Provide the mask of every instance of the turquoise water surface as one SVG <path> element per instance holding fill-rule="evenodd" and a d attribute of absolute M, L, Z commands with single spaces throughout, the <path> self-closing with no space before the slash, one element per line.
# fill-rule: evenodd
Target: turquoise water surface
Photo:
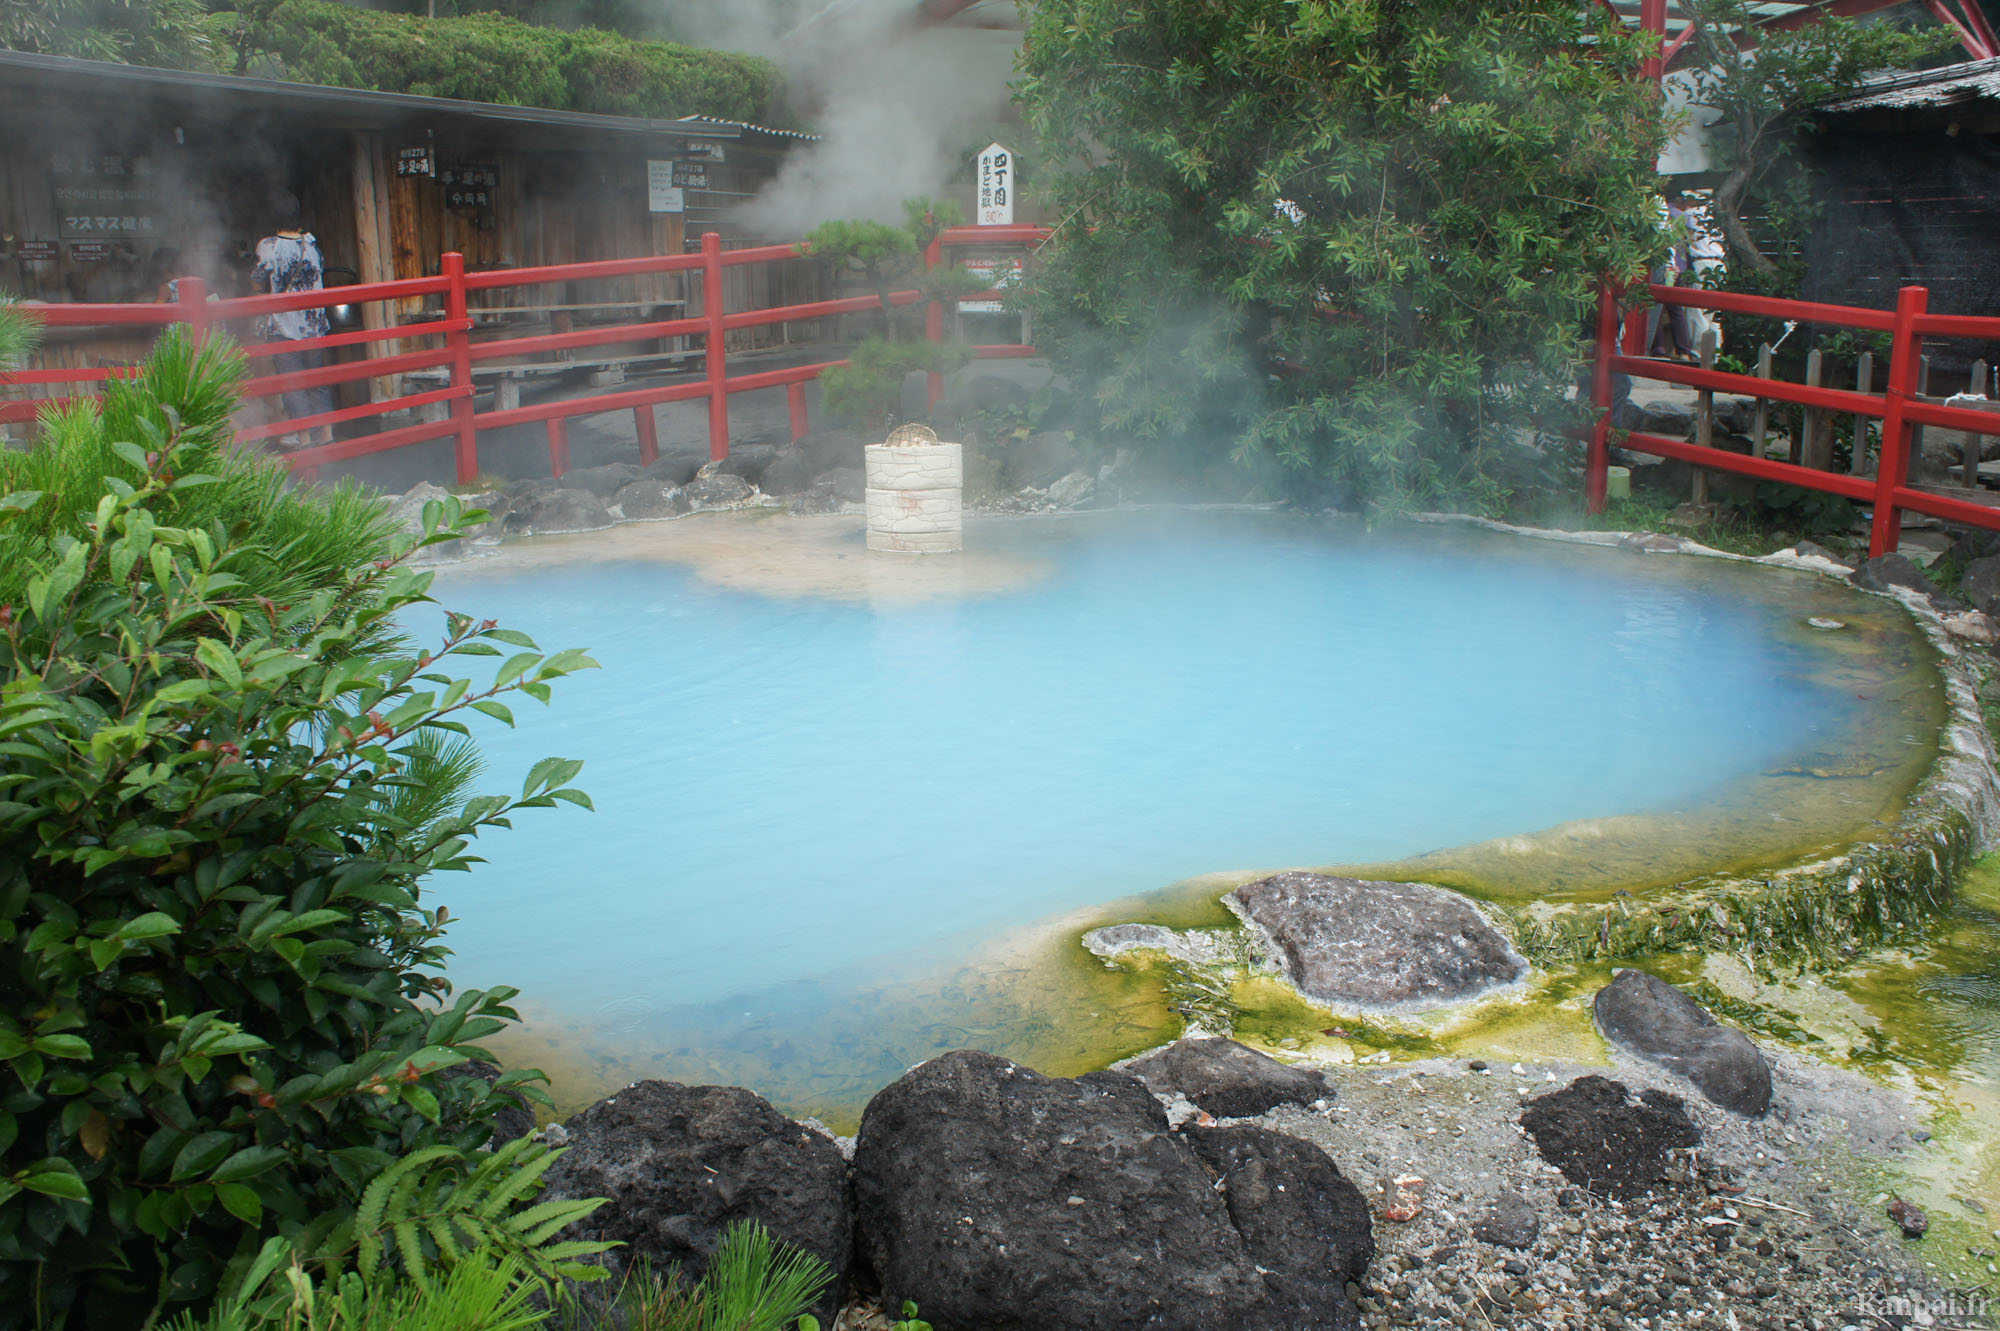
<path fill-rule="evenodd" d="M 521 730 L 481 729 L 496 790 L 548 753 L 580 758 L 597 811 L 528 812 L 478 845 L 493 862 L 431 886 L 452 908 L 453 979 L 461 985 L 515 984 L 540 1008 L 579 1015 L 745 998 L 806 983 L 861 963 L 905 972 L 962 959 L 988 934 L 1211 871 L 1387 859 L 1584 818 L 1673 807 L 1827 740 L 1853 702 L 1818 683 L 1770 608 L 1689 560 L 1654 560 L 1432 528 L 1386 533 L 1275 515 L 1176 513 L 974 523 L 967 547 L 1044 558 L 1049 574 L 1015 590 L 902 605 L 722 590 L 677 564 L 631 561 L 440 577 L 442 602 L 532 633 L 546 647 L 587 646 L 604 667 L 559 685 L 553 709 L 520 705 Z"/>

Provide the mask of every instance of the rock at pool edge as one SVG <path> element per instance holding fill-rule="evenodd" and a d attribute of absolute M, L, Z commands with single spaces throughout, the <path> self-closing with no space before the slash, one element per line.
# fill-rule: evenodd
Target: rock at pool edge
<path fill-rule="evenodd" d="M 1678 988 L 1646 972 L 1624 968 L 1594 997 L 1593 1014 L 1598 1028 L 1608 1040 L 1640 1058 L 1691 1081 L 1711 1103 L 1753 1118 L 1767 1112 L 1772 1096 L 1772 1079 L 1767 1061 L 1757 1046 L 1738 1030 L 1724 1026 Z"/>

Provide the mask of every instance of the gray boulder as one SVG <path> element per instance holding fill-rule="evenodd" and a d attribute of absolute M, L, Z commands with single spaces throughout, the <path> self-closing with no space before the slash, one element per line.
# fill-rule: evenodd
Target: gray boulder
<path fill-rule="evenodd" d="M 675 486 L 683 486 L 694 478 L 709 461 L 705 448 L 698 451 L 692 450 L 664 452 L 650 465 L 645 469 L 647 475 Z"/>
<path fill-rule="evenodd" d="M 1309 1105 L 1334 1094 L 1322 1072 L 1290 1067 L 1230 1039 L 1184 1039 L 1126 1065 L 1124 1070 L 1157 1094 L 1180 1093 L 1204 1111 L 1218 1117 L 1248 1117 L 1261 1114 L 1282 1103 Z"/>
<path fill-rule="evenodd" d="M 1990 616 L 2000 617 L 2000 554 L 1974 559 L 1964 567 L 1961 582 L 1961 591 L 1976 609 Z"/>
<path fill-rule="evenodd" d="M 682 487 L 687 499 L 694 508 L 726 508 L 740 504 L 755 494 L 755 488 L 749 481 L 732 473 L 706 471 Z"/>
<path fill-rule="evenodd" d="M 1648 1090 L 1634 1102 L 1624 1084 L 1595 1075 L 1586 1075 L 1553 1092 L 1528 1100 L 1519 1121 L 1543 1158 L 1577 1186 L 1620 1199 L 1630 1199 L 1649 1191 L 1665 1175 L 1670 1154 L 1697 1146 L 1702 1139 L 1679 1098 Z"/>
<path fill-rule="evenodd" d="M 613 521 L 604 503 L 586 489 L 552 488 L 544 490 L 531 490 L 515 498 L 507 519 L 507 531 L 540 534 L 594 531 L 611 526 Z"/>
<path fill-rule="evenodd" d="M 1074 508 L 1087 503 L 1095 492 L 1096 484 L 1092 477 L 1084 471 L 1071 471 L 1048 488 L 1047 497 L 1051 503 L 1063 508 Z"/>
<path fill-rule="evenodd" d="M 1869 559 L 1854 570 L 1848 580 L 1855 586 L 1867 591 L 1886 592 L 1898 587 L 1913 590 L 1928 596 L 1935 595 L 1938 590 L 1922 568 L 1900 553 L 1889 553 Z"/>
<path fill-rule="evenodd" d="M 1635 429 L 1642 432 L 1661 435 L 1672 438 L 1685 438 L 1693 431 L 1695 416 L 1689 407 L 1673 401 L 1658 400 L 1646 403 L 1640 408 Z"/>
<path fill-rule="evenodd" d="M 820 471 L 810 454 L 796 447 L 780 451 L 765 467 L 758 485 L 765 493 L 775 496 L 787 496 L 801 493 L 809 489 Z"/>
<path fill-rule="evenodd" d="M 1530 965 L 1467 897 L 1427 884 L 1369 881 L 1292 870 L 1247 884 L 1226 899 L 1268 942 L 1289 982 L 1307 997 L 1317 1002 L 1382 1009 L 1421 1009 L 1470 1000 L 1524 979 Z"/>
<path fill-rule="evenodd" d="M 786 1118 L 753 1092 L 736 1087 L 691 1087 L 665 1081 L 643 1081 L 599 1102 L 567 1121 L 568 1151 L 550 1168 L 545 1199 L 607 1197 L 610 1203 L 564 1231 L 564 1238 L 624 1243 L 597 1259 L 617 1274 L 642 1256 L 661 1274 L 676 1263 L 687 1280 L 698 1280 L 716 1251 L 724 1228 L 738 1221 L 759 1221 L 776 1237 L 825 1261 L 836 1277 L 814 1312 L 831 1326 L 853 1255 L 846 1165 L 832 1139 Z"/>
<path fill-rule="evenodd" d="M 1519 1193 L 1510 1188 L 1501 1190 L 1481 1212 L 1472 1226 L 1473 1237 L 1481 1241 L 1518 1250 L 1530 1248 L 1539 1232 L 1539 1220 L 1531 1203 Z"/>
<path fill-rule="evenodd" d="M 1772 1076 L 1763 1054 L 1741 1031 L 1719 1025 L 1714 1017 L 1674 986 L 1646 972 L 1628 968 L 1617 972 L 1612 982 L 1597 993 L 1592 1007 L 1596 1024 L 1606 1039 L 1652 1064 L 1689 1079 L 1712 1103 L 1746 1116 L 1760 1116 L 1768 1109 L 1772 1094 Z"/>
<path fill-rule="evenodd" d="M 617 492 L 613 501 L 627 520 L 649 520 L 669 518 L 685 514 L 691 510 L 691 504 L 681 488 L 657 478 L 647 477 L 628 484 Z"/>
<path fill-rule="evenodd" d="M 830 481 L 817 481 L 809 488 L 792 499 L 789 506 L 790 513 L 798 515 L 837 513 L 843 504 Z"/>
<path fill-rule="evenodd" d="M 1059 1331 L 1289 1331 L 1306 1326 L 1351 1330 L 1359 1325 L 1343 1285 L 1361 1277 L 1374 1252 L 1370 1218 L 1361 1195 L 1317 1146 L 1254 1127 L 1173 1132 L 1160 1106 L 1138 1081 L 1112 1072 L 1056 1079 L 978 1051 L 957 1051 L 923 1064 L 878 1094 L 864 1112 L 854 1159 L 858 1239 L 891 1308 L 915 1299 L 925 1319 L 950 1328 Z"/>
<path fill-rule="evenodd" d="M 1066 432 L 1041 431 L 1007 447 L 1001 454 L 1002 477 L 1008 487 L 1014 489 L 1027 487 L 1042 488 L 1048 487 L 1078 468 L 1082 456 Z"/>
<path fill-rule="evenodd" d="M 450 491 L 428 482 L 420 482 L 405 493 L 390 497 L 386 500 L 388 513 L 407 534 L 418 537 L 423 531 L 423 510 L 430 502 L 441 502 L 449 497 Z"/>
<path fill-rule="evenodd" d="M 609 501 L 625 486 L 645 478 L 646 472 L 638 466 L 626 463 L 611 463 L 605 465 L 569 470 L 560 480 L 560 485 L 565 488 L 586 490 L 601 499 Z"/>
<path fill-rule="evenodd" d="M 766 469 L 779 456 L 780 450 L 776 445 L 753 443 L 731 445 L 728 455 L 713 465 L 713 473 L 740 477 L 754 487 L 759 486 Z"/>

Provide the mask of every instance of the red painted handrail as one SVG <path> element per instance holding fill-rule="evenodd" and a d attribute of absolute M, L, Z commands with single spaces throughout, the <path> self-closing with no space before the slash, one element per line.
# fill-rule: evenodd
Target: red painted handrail
<path fill-rule="evenodd" d="M 1612 406 L 1611 379 L 1616 372 L 1713 391 L 1729 392 L 1881 420 L 1881 450 L 1875 476 L 1842 475 L 1757 456 L 1747 456 L 1645 433 L 1623 435 L 1619 446 L 1700 466 L 1838 495 L 1871 506 L 1870 551 L 1872 557 L 1897 549 L 1902 510 L 2000 531 L 2000 495 L 1993 506 L 1914 488 L 1908 479 L 1913 426 L 1928 425 L 1981 433 L 2000 433 L 2000 420 L 1987 413 L 1918 400 L 1917 381 L 1925 335 L 2000 340 L 2000 317 L 1929 315 L 1927 288 L 1904 286 L 1893 311 L 1652 285 L 1645 289 L 1657 304 L 1835 325 L 1891 334 L 1889 375 L 1882 392 L 1860 392 L 1791 383 L 1620 353 L 1618 344 L 1621 322 L 1617 287 L 1607 284 L 1600 289 L 1593 396 L 1599 415 L 1589 434 L 1585 481 L 1587 511 L 1598 513 L 1605 507 Z"/>
<path fill-rule="evenodd" d="M 707 399 L 711 457 L 726 457 L 729 446 L 728 398 L 735 393 L 786 387 L 794 438 L 808 432 L 802 385 L 845 360 L 735 376 L 728 374 L 726 336 L 731 331 L 878 309 L 875 296 L 848 297 L 752 310 L 725 312 L 723 274 L 728 268 L 801 260 L 798 245 L 769 245 L 726 251 L 714 232 L 703 235 L 701 252 L 466 273 L 458 253 L 443 255 L 438 276 L 212 301 L 200 279 L 181 279 L 176 302 L 151 304 L 31 305 L 28 312 L 50 328 L 156 329 L 178 321 L 196 329 L 244 327 L 260 316 L 299 310 L 444 298 L 443 320 L 398 325 L 393 309 L 384 309 L 384 325 L 301 340 L 257 342 L 243 348 L 247 356 L 261 359 L 296 352 L 388 348 L 391 354 L 250 378 L 245 396 L 270 399 L 285 393 L 424 370 L 445 370 L 445 385 L 350 407 L 243 427 L 237 438 L 251 442 L 381 418 L 393 412 L 445 408 L 450 416 L 294 450 L 286 460 L 298 474 L 312 476 L 320 465 L 452 437 L 457 481 L 467 485 L 478 474 L 478 431 L 541 421 L 548 429 L 552 471 L 559 476 L 567 465 L 566 420 L 602 412 L 634 410 L 642 463 L 658 457 L 653 408 L 662 403 Z M 704 313 L 696 316 L 474 342 L 469 293 L 671 272 L 700 273 Z M 504 363 L 551 352 L 670 337 L 702 339 L 705 373 L 701 381 L 611 392 L 524 407 L 477 409 L 475 373 L 509 369 Z M 935 267 L 947 247 L 1040 245 L 1053 233 L 1038 226 L 955 227 L 942 232 L 925 257 Z M 76 387 L 132 376 L 135 365 L 0 373 L 0 385 Z M 86 394 L 0 402 L 0 423 L 33 420 L 44 409 L 90 398 Z M 975 347 L 983 359 L 1034 356 L 1033 346 Z M 926 336 L 942 338 L 941 305 L 933 300 L 926 310 Z M 893 292 L 890 304 L 905 307 L 924 300 L 920 291 Z M 935 405 L 942 381 L 932 375 L 929 394 Z M 424 349 L 393 351 L 407 341 Z"/>

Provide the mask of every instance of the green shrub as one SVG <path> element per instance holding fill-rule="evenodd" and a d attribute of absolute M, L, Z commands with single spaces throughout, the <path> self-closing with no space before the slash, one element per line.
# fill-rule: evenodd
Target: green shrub
<path fill-rule="evenodd" d="M 775 66 L 759 57 L 631 38 L 591 28 L 572 32 L 537 27 L 494 13 L 435 19 L 355 7 L 326 0 L 257 0 L 244 6 L 236 42 L 244 69 L 275 56 L 285 78 L 311 83 L 516 105 L 669 119 L 693 115 L 733 120 L 757 121 L 769 111 L 781 83 Z"/>
<path fill-rule="evenodd" d="M 274 561 L 251 519 L 201 526 L 167 521 L 230 482 L 181 465 L 202 453 L 164 397 L 206 400 L 215 366 L 197 357 L 182 386 L 143 379 L 87 520 L 60 513 L 57 498 L 0 482 L 0 552 L 29 564 L 19 599 L 0 605 L 0 1048 L 9 1077 L 0 1101 L 0 1315 L 60 1326 L 84 1304 L 91 1322 L 137 1325 L 151 1309 L 208 1295 L 231 1260 L 245 1264 L 274 1232 L 316 1248 L 396 1156 L 438 1144 L 469 1151 L 488 1138 L 495 1094 L 517 1097 L 532 1074 L 438 1079 L 513 1018 L 510 989 L 451 993 L 439 974 L 446 910 L 419 905 L 424 874 L 469 866 L 468 839 L 522 808 L 588 800 L 567 784 L 580 764 L 550 758 L 531 770 L 520 796 L 441 801 L 418 787 L 471 708 L 512 721 L 501 696 L 519 691 L 546 702 L 552 680 L 593 663 L 577 651 L 544 656 L 522 634 L 455 614 L 431 651 L 405 647 L 394 617 L 425 599 L 430 577 L 390 558 L 294 579 L 284 601 L 258 590 Z M 501 655 L 515 648 L 484 687 L 442 672 L 446 659 Z M 454 499 L 426 511 L 426 541 L 445 539 L 465 517 Z"/>

